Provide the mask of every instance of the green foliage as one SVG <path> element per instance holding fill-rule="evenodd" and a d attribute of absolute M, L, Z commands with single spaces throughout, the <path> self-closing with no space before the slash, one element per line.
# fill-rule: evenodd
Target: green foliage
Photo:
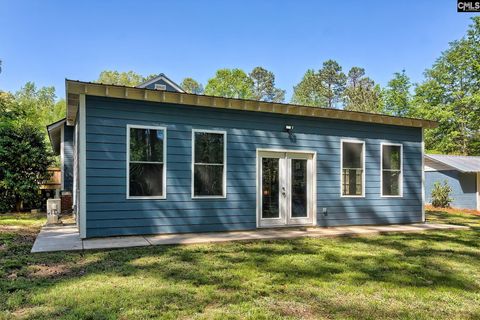
<path fill-rule="evenodd" d="M 255 100 L 271 102 L 283 102 L 285 98 L 285 91 L 275 87 L 275 76 L 272 72 L 265 69 L 261 67 L 255 67 L 249 75 L 253 82 L 253 97 Z"/>
<path fill-rule="evenodd" d="M 22 88 L 13 95 L 9 93 L 0 93 L 3 98 L 0 98 L 2 107 L 3 116 L 8 119 L 17 124 L 24 124 L 33 126 L 45 132 L 45 126 L 62 118 L 65 117 L 65 100 L 56 101 L 56 96 L 54 87 L 43 87 L 38 89 L 33 82 L 28 82 Z"/>
<path fill-rule="evenodd" d="M 325 89 L 325 96 L 327 100 L 327 107 L 331 108 L 335 107 L 335 103 L 341 99 L 346 83 L 346 75 L 342 72 L 342 68 L 335 60 L 328 60 L 323 63 L 323 68 L 319 72 L 323 85 Z"/>
<path fill-rule="evenodd" d="M 51 152 L 48 149 L 43 135 L 39 128 L 33 125 L 24 123 L 2 122 L 0 125 L 0 211 L 2 212 L 14 209 L 20 210 L 22 203 L 26 203 L 30 206 L 35 207 L 39 205 L 39 183 L 49 178 L 47 170 L 53 161 Z"/>
<path fill-rule="evenodd" d="M 431 193 L 432 201 L 432 206 L 437 207 L 446 208 L 450 207 L 450 204 L 453 200 L 450 196 L 452 190 L 450 186 L 448 184 L 446 180 L 445 180 L 443 184 L 442 184 L 438 181 L 434 183 L 434 186 Z"/>
<path fill-rule="evenodd" d="M 129 86 L 133 87 L 156 77 L 158 75 L 154 74 L 145 77 L 139 74 L 132 71 L 124 72 L 120 72 L 112 70 L 105 70 L 100 73 L 99 77 L 96 82 L 100 83 L 118 85 Z"/>
<path fill-rule="evenodd" d="M 347 85 L 343 93 L 344 110 L 377 113 L 381 113 L 383 110 L 382 96 L 380 86 L 375 84 L 373 80 L 365 76 L 365 69 L 358 67 L 352 67 L 348 74 L 347 81 Z"/>
<path fill-rule="evenodd" d="M 292 98 L 292 102 L 298 104 L 312 106 L 335 108 L 336 103 L 340 101 L 346 84 L 346 75 L 342 72 L 342 68 L 335 60 L 328 60 L 323 63 L 323 67 L 317 72 L 311 69 L 306 72 L 300 83 L 294 86 L 294 93 Z"/>
<path fill-rule="evenodd" d="M 185 90 L 187 93 L 198 94 L 202 94 L 204 90 L 203 86 L 195 80 L 193 78 L 187 77 L 182 81 L 180 85 L 184 91 Z"/>
<path fill-rule="evenodd" d="M 409 78 L 406 74 L 404 69 L 401 73 L 398 72 L 394 73 L 394 77 L 388 82 L 387 86 L 384 91 L 385 113 L 390 115 L 408 117 L 413 115 L 412 104 L 412 96 L 410 92 L 412 85 Z"/>
<path fill-rule="evenodd" d="M 324 89 L 322 85 L 320 75 L 312 69 L 307 70 L 302 79 L 295 87 L 294 85 L 294 91 L 292 99 L 292 103 L 308 106 L 315 106 L 319 107 L 327 105 L 327 100 L 324 93 Z"/>
<path fill-rule="evenodd" d="M 254 84 L 253 80 L 241 69 L 219 69 L 213 78 L 209 79 L 205 89 L 205 94 L 210 95 L 231 98 L 250 99 L 254 98 L 253 88 Z"/>
<path fill-rule="evenodd" d="M 471 18 L 473 22 L 470 26 L 466 36 L 456 41 L 451 42 L 449 48 L 443 52 L 431 68 L 425 72 L 426 80 L 415 89 L 414 103 L 416 116 L 439 121 L 439 127 L 428 131 L 425 137 L 427 149 L 432 149 L 447 153 L 471 155 L 480 154 L 480 145 L 479 141 L 480 133 L 480 16 Z"/>

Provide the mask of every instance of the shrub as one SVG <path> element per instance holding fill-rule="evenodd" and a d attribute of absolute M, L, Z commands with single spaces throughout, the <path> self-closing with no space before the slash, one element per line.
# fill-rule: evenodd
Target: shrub
<path fill-rule="evenodd" d="M 40 130 L 35 126 L 24 124 L 0 124 L 0 212 L 22 209 L 23 204 L 28 204 L 31 208 L 39 207 L 41 198 L 39 191 L 39 184 L 49 178 L 49 174 L 47 169 L 52 163 L 52 155 L 46 145 L 44 137 Z"/>
<path fill-rule="evenodd" d="M 434 185 L 433 189 L 431 193 L 432 201 L 432 205 L 435 207 L 447 208 L 450 207 L 450 203 L 454 200 L 450 197 L 450 194 L 452 190 L 450 186 L 448 184 L 446 180 L 445 180 L 443 184 L 442 184 L 438 181 L 434 183 Z"/>

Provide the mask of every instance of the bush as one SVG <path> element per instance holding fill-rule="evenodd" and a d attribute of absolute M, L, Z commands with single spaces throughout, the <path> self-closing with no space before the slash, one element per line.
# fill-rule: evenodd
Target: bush
<path fill-rule="evenodd" d="M 452 190 L 450 186 L 448 184 L 446 180 L 445 180 L 443 184 L 442 184 L 438 181 L 434 183 L 434 186 L 431 194 L 432 200 L 432 205 L 435 207 L 447 208 L 450 207 L 450 203 L 454 200 L 450 197 L 450 194 Z"/>
<path fill-rule="evenodd" d="M 48 168 L 52 163 L 53 159 L 51 153 L 47 148 L 45 141 L 44 136 L 38 128 L 34 126 L 25 124 L 0 124 L 0 212 L 10 211 L 14 209 L 18 211 L 25 204 L 32 208 L 40 206 L 41 197 L 39 190 L 39 184 L 49 178 Z"/>

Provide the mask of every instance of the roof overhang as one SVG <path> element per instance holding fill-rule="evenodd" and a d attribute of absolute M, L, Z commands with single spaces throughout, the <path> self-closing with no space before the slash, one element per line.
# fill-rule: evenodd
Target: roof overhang
<path fill-rule="evenodd" d="M 421 119 L 397 117 L 385 115 L 361 112 L 350 111 L 327 108 L 303 106 L 299 105 L 267 102 L 253 100 L 239 99 L 175 92 L 162 91 L 149 89 L 79 81 L 71 80 L 66 79 L 66 87 L 68 100 L 67 111 L 67 125 L 71 125 L 75 122 L 75 118 L 78 110 L 79 96 L 81 94 L 104 97 L 138 100 L 144 101 L 166 103 L 225 109 L 271 113 L 300 116 L 345 120 L 401 126 L 425 128 L 436 128 L 437 122 Z"/>
<path fill-rule="evenodd" d="M 433 155 L 425 154 L 425 159 L 441 164 L 447 167 L 462 173 L 469 173 L 480 172 L 480 156 L 467 156 L 445 155 Z"/>
<path fill-rule="evenodd" d="M 61 151 L 60 149 L 61 147 L 61 131 L 66 121 L 66 118 L 65 118 L 46 126 L 47 130 L 52 148 L 52 149 L 56 155 L 59 155 Z"/>

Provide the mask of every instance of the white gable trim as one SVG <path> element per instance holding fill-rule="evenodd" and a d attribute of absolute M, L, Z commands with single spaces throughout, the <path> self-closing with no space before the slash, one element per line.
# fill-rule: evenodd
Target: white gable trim
<path fill-rule="evenodd" d="M 171 86 L 176 90 L 181 93 L 185 93 L 185 92 L 182 88 L 162 74 L 160 74 L 160 75 L 152 79 L 137 86 L 137 88 L 144 88 L 151 84 L 152 84 L 160 80 L 162 80 Z"/>

